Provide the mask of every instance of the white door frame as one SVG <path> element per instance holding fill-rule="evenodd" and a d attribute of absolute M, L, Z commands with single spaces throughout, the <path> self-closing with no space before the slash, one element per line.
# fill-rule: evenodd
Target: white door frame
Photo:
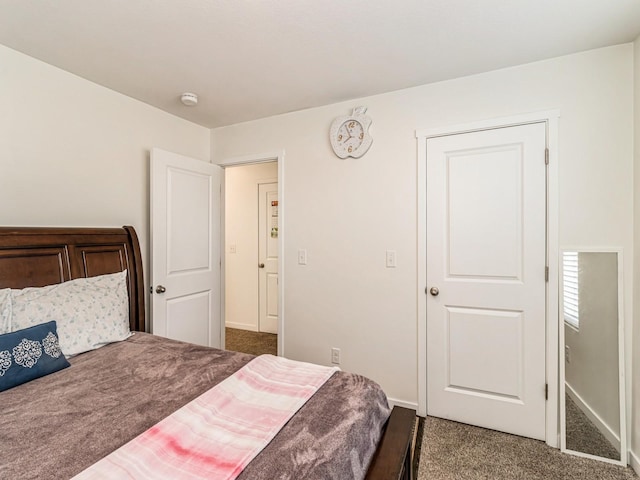
<path fill-rule="evenodd" d="M 224 193 L 225 183 L 225 167 L 255 164 L 278 161 L 278 213 L 279 217 L 278 246 L 279 251 L 278 264 L 278 321 L 277 352 L 278 356 L 284 356 L 284 282 L 284 238 L 286 233 L 285 224 L 285 212 L 286 204 L 284 200 L 284 165 L 285 153 L 283 149 L 281 152 L 256 154 L 227 158 L 214 163 L 223 168 L 221 204 L 221 318 L 221 343 L 225 346 L 225 325 L 226 321 L 225 314 L 225 254 L 226 250 L 225 239 L 225 197 Z"/>
<path fill-rule="evenodd" d="M 559 410 L 558 353 L 559 318 L 558 313 L 558 280 L 559 276 L 558 263 L 558 154 L 557 147 L 559 110 L 554 110 L 492 119 L 465 124 L 415 131 L 418 144 L 417 155 L 417 294 L 418 376 L 418 415 L 426 417 L 427 401 L 426 302 L 427 269 L 426 246 L 426 144 L 428 138 L 534 123 L 546 122 L 547 144 L 549 151 L 549 164 L 547 170 L 546 214 L 547 226 L 547 265 L 549 269 L 549 280 L 546 285 L 546 379 L 548 386 L 548 399 L 546 407 L 546 443 L 550 446 L 557 448 L 559 444 L 558 414 Z"/>

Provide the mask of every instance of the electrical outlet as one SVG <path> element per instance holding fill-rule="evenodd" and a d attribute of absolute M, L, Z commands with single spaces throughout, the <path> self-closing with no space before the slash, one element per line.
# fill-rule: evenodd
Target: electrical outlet
<path fill-rule="evenodd" d="M 332 348 L 331 351 L 331 363 L 336 365 L 340 364 L 340 349 L 338 348 Z"/>
<path fill-rule="evenodd" d="M 565 359 L 566 363 L 571 363 L 571 353 L 570 348 L 567 344 L 565 347 Z"/>
<path fill-rule="evenodd" d="M 236 254 L 237 252 L 237 246 L 234 244 L 230 245 L 229 246 L 229 253 L 232 254 Z"/>

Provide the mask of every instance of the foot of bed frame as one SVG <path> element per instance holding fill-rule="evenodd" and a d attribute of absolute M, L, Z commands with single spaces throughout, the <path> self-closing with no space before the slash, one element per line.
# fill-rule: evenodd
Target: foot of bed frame
<path fill-rule="evenodd" d="M 388 421 L 381 441 L 371 463 L 365 480 L 412 480 L 411 466 L 414 430 L 416 426 L 416 411 L 409 409 L 395 406 L 393 409 Z"/>

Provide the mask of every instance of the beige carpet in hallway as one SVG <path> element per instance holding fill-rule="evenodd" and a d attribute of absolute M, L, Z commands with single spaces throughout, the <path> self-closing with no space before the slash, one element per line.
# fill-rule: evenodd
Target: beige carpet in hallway
<path fill-rule="evenodd" d="M 256 355 L 265 354 L 277 355 L 277 335 L 273 334 L 257 332 L 231 328 L 225 328 L 225 349 L 240 352 Z"/>
<path fill-rule="evenodd" d="M 569 455 L 549 447 L 543 442 L 493 431 L 436 418 L 428 417 L 425 423 L 421 449 L 418 480 L 580 480 L 627 480 L 638 479 L 632 469 L 620 467 L 602 462 Z"/>

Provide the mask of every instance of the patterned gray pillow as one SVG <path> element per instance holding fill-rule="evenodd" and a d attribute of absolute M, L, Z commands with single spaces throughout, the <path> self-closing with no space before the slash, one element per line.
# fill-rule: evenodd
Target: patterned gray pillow
<path fill-rule="evenodd" d="M 10 291 L 9 287 L 4 289 L 0 289 L 0 334 L 3 334 L 11 332 L 11 302 Z"/>
<path fill-rule="evenodd" d="M 131 336 L 129 324 L 129 304 L 125 270 L 118 273 L 78 279 L 40 288 L 27 288 L 20 290 L 11 289 L 11 327 L 13 331 L 53 320 L 57 321 L 60 345 L 64 354 L 69 356 L 95 349 L 110 343 L 123 340 Z"/>

